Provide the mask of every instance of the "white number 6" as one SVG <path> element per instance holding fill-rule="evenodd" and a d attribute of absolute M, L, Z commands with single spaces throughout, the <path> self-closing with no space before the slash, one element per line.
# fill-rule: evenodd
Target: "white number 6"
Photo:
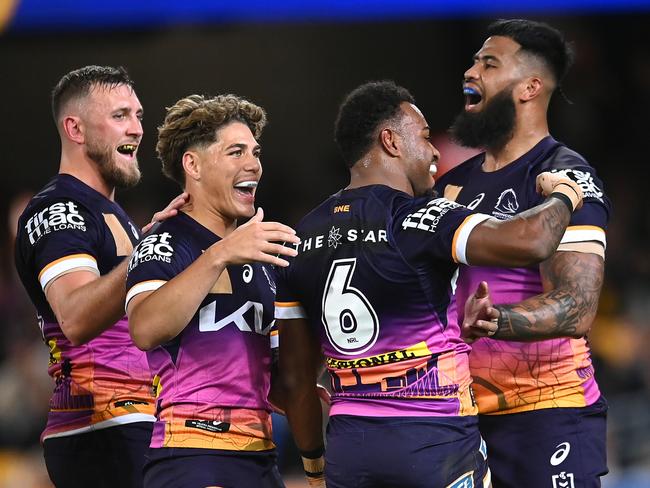
<path fill-rule="evenodd" d="M 336 350 L 347 355 L 353 355 L 365 352 L 376 343 L 379 330 L 379 322 L 376 313 L 368 300 L 361 291 L 351 286 L 350 283 L 356 267 L 356 258 L 335 260 L 332 264 L 324 290 L 322 302 L 322 321 L 329 340 Z"/>

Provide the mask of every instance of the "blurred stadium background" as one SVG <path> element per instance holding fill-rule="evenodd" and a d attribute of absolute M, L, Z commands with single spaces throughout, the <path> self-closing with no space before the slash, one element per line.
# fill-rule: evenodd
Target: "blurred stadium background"
<path fill-rule="evenodd" d="M 264 177 L 257 199 L 269 218 L 294 224 L 307 209 L 346 184 L 346 171 L 337 154 L 332 137 L 333 122 L 341 97 L 354 86 L 371 79 L 393 79 L 412 91 L 435 133 L 445 169 L 463 160 L 468 153 L 448 143 L 445 131 L 462 104 L 461 77 L 483 40 L 483 29 L 493 18 L 526 17 L 551 22 L 573 41 L 579 58 L 563 87 L 572 104 L 557 96 L 550 110 L 552 134 L 586 156 L 602 177 L 615 210 L 609 231 L 606 279 L 598 319 L 590 335 L 599 382 L 609 401 L 609 476 L 604 479 L 605 488 L 650 487 L 650 221 L 647 119 L 650 108 L 650 0 L 539 0 L 535 2 L 460 0 L 341 0 L 155 1 L 0 0 L 1 167 L 5 174 L 0 183 L 0 487 L 23 488 L 49 487 L 37 438 L 44 424 L 51 384 L 46 374 L 47 350 L 41 341 L 33 309 L 14 272 L 12 254 L 16 218 L 31 195 L 58 170 L 59 141 L 49 110 L 49 90 L 66 71 L 88 64 L 124 65 L 130 72 L 145 110 L 145 135 L 139 156 L 144 175 L 141 185 L 117 196 L 127 211 L 142 225 L 179 190 L 162 176 L 154 151 L 157 125 L 162 121 L 165 106 L 190 93 L 216 94 L 230 92 L 245 96 L 268 109 L 270 124 L 262 137 Z M 280 421 L 276 432 L 281 450 L 281 466 L 291 486 L 303 486 L 297 456 Z"/>

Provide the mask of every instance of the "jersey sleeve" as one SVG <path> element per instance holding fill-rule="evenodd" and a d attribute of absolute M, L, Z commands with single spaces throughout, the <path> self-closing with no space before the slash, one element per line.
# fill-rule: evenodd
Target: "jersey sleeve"
<path fill-rule="evenodd" d="M 291 276 L 292 272 L 291 263 L 293 263 L 293 258 L 287 259 L 290 263 L 289 267 L 276 268 L 276 284 L 277 286 L 275 304 L 275 319 L 288 319 L 307 318 L 305 310 L 297 295 L 291 286 Z"/>
<path fill-rule="evenodd" d="M 78 202 L 70 199 L 63 199 L 58 201 L 48 202 L 46 206 L 42 206 L 26 219 L 22 235 L 23 245 L 32 256 L 35 269 L 38 273 L 38 278 L 43 292 L 58 277 L 75 271 L 86 270 L 101 275 L 97 262 L 104 231 L 103 225 L 94 214 Z"/>
<path fill-rule="evenodd" d="M 606 231 L 611 209 L 611 204 L 604 191 L 602 182 L 593 168 L 580 158 L 576 156 L 574 159 L 564 157 L 552 167 L 547 169 L 554 173 L 564 174 L 578 183 L 582 190 L 584 195 L 582 208 L 573 213 L 572 217 L 559 246 L 557 251 L 571 251 L 593 253 L 598 254 L 604 257 L 604 251 L 606 247 Z"/>
<path fill-rule="evenodd" d="M 445 198 L 434 198 L 430 200 L 419 199 L 396 213 L 396 217 L 393 222 L 393 235 L 406 256 L 412 258 L 428 258 L 467 264 L 466 249 L 469 237 L 474 228 L 483 221 L 493 217 L 483 214 L 475 213 L 463 206 Z"/>
<path fill-rule="evenodd" d="M 135 248 L 130 258 L 127 271 L 127 277 L 125 309 L 127 309 L 130 300 L 139 294 L 145 292 L 155 291 L 177 275 L 191 263 L 191 258 L 189 254 L 178 240 L 168 232 L 160 232 L 146 236 Z"/>

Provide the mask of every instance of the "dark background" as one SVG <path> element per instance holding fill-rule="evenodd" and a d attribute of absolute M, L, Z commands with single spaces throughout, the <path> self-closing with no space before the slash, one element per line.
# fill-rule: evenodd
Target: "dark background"
<path fill-rule="evenodd" d="M 438 137 L 445 167 L 461 161 L 461 154 L 445 142 L 445 132 L 462 105 L 461 77 L 484 40 L 483 30 L 492 18 L 397 21 L 223 24 L 135 30 L 12 32 L 0 37 L 1 148 L 0 209 L 0 387 L 0 486 L 44 486 L 37 436 L 42 429 L 51 385 L 45 371 L 47 358 L 32 309 L 14 274 L 11 254 L 16 212 L 29 194 L 38 190 L 58 169 L 60 145 L 49 107 L 49 91 L 64 73 L 87 64 L 123 65 L 130 72 L 145 110 L 145 135 L 138 155 L 144 178 L 137 188 L 118 193 L 117 200 L 142 225 L 180 190 L 162 176 L 154 151 L 157 125 L 161 124 L 166 106 L 191 93 L 214 95 L 228 92 L 242 95 L 266 108 L 270 122 L 261 139 L 264 174 L 256 199 L 269 219 L 295 224 L 304 212 L 347 183 L 347 173 L 333 144 L 332 129 L 337 107 L 345 93 L 365 81 L 390 78 L 410 89 Z M 604 486 L 650 486 L 650 318 L 650 218 L 648 202 L 648 113 L 650 109 L 650 15 L 641 13 L 531 17 L 550 22 L 574 42 L 578 58 L 563 87 L 570 102 L 557 95 L 550 108 L 551 134 L 584 155 L 597 170 L 615 207 L 608 236 L 606 281 L 599 316 L 591 334 L 599 383 L 610 401 L 610 474 Z"/>

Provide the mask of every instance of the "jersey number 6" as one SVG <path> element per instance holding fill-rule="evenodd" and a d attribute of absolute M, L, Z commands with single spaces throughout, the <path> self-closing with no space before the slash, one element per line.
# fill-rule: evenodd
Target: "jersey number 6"
<path fill-rule="evenodd" d="M 330 342 L 337 351 L 347 355 L 355 355 L 367 351 L 377 340 L 379 329 L 379 321 L 375 311 L 366 297 L 361 291 L 350 285 L 356 266 L 356 258 L 335 260 L 331 266 L 325 287 L 322 300 L 322 321 Z"/>

